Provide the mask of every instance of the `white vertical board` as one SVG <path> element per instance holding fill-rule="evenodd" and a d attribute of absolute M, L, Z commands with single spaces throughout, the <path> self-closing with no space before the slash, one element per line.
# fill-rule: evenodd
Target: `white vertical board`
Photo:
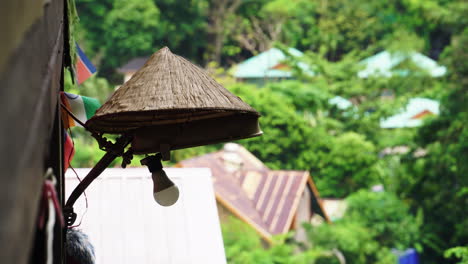
<path fill-rule="evenodd" d="M 86 192 L 88 199 L 88 208 L 86 212 L 84 195 L 75 203 L 75 211 L 78 215 L 76 225 L 83 218 L 80 228 L 88 235 L 95 248 L 97 263 L 111 263 L 115 264 L 134 263 L 191 264 L 206 263 L 221 264 L 226 262 L 220 226 L 211 177 L 211 171 L 207 169 L 177 168 L 169 168 L 165 170 L 170 179 L 179 187 L 180 195 L 178 202 L 170 207 L 162 207 L 153 200 L 151 175 L 146 168 L 130 168 L 124 169 L 110 168 L 105 170 L 101 176 L 92 183 Z M 66 176 L 66 191 L 67 197 L 79 182 L 72 170 L 68 170 Z M 90 169 L 75 169 L 81 179 L 88 173 Z"/>

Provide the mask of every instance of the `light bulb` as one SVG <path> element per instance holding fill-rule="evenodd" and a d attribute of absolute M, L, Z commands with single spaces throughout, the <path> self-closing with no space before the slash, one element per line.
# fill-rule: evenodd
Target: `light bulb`
<path fill-rule="evenodd" d="M 176 203 L 179 197 L 179 191 L 177 187 L 167 176 L 163 168 L 161 161 L 162 155 L 159 153 L 153 156 L 148 156 L 140 161 L 142 165 L 146 165 L 152 174 L 153 186 L 153 196 L 155 201 L 162 206 L 170 206 Z"/>
<path fill-rule="evenodd" d="M 162 206 L 170 206 L 176 203 L 179 197 L 179 190 L 177 186 L 168 178 L 164 170 L 161 169 L 156 171 L 152 172 L 153 186 L 153 196 L 155 201 Z"/>

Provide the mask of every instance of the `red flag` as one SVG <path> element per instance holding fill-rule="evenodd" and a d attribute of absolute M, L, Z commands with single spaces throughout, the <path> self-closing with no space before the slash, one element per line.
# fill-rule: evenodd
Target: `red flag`
<path fill-rule="evenodd" d="M 81 84 L 93 74 L 96 72 L 96 68 L 94 66 L 81 49 L 78 44 L 79 43 L 76 43 L 77 55 L 77 60 L 76 64 L 77 76 L 78 84 Z"/>
<path fill-rule="evenodd" d="M 75 153 L 74 145 L 72 140 L 68 133 L 64 130 L 64 134 L 63 138 L 64 142 L 63 155 L 64 155 L 63 159 L 63 163 L 64 171 L 66 171 L 70 165 L 71 161 L 72 160 Z"/>

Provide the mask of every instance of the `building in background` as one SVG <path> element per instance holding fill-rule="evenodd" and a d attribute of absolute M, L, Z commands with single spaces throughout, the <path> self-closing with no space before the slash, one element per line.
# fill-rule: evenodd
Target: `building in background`
<path fill-rule="evenodd" d="M 340 96 L 336 96 L 328 100 L 328 103 L 331 105 L 335 106 L 340 110 L 345 110 L 353 106 L 352 102 L 351 101 Z"/>
<path fill-rule="evenodd" d="M 439 107 L 440 105 L 438 101 L 433 100 L 425 98 L 413 98 L 409 100 L 407 106 L 401 111 L 402 112 L 387 118 L 380 121 L 380 128 L 398 128 L 417 127 L 422 125 L 424 119 L 430 116 L 439 115 Z"/>
<path fill-rule="evenodd" d="M 288 55 L 279 49 L 275 48 L 272 48 L 248 59 L 240 63 L 233 67 L 233 76 L 239 81 L 247 82 L 257 84 L 262 84 L 268 81 L 276 81 L 288 79 L 293 79 L 293 68 L 287 63 Z M 293 57 L 299 58 L 303 56 L 302 52 L 294 48 L 288 48 L 287 52 Z M 299 61 L 296 66 L 302 70 L 308 72 L 310 72 L 308 65 Z"/>
<path fill-rule="evenodd" d="M 345 214 L 347 207 L 347 203 L 345 199 L 329 198 L 321 198 L 322 204 L 330 219 L 330 221 L 335 221 L 341 219 Z"/>
<path fill-rule="evenodd" d="M 293 69 L 287 62 L 288 54 L 286 54 L 278 48 L 272 48 L 248 59 L 240 63 L 233 67 L 233 76 L 239 81 L 257 84 L 263 84 L 267 81 L 276 81 L 288 79 L 293 79 Z M 118 72 L 124 75 L 124 83 L 128 81 L 138 69 L 140 69 L 150 57 L 138 57 L 132 59 L 116 70 Z M 302 52 L 294 48 L 288 48 L 288 52 L 290 56 L 298 58 L 303 56 Z M 308 65 L 299 61 L 297 67 L 306 72 L 311 72 Z"/>
<path fill-rule="evenodd" d="M 383 51 L 368 58 L 367 58 L 360 62 L 364 67 L 364 69 L 358 72 L 358 76 L 362 78 L 366 78 L 374 76 L 385 77 L 390 77 L 396 75 L 404 77 L 412 73 L 412 70 L 415 70 L 426 73 L 432 77 L 440 77 L 446 74 L 446 68 L 437 64 L 437 62 L 426 56 L 420 53 L 414 52 L 395 52 Z M 408 61 L 413 65 L 401 65 Z M 411 69 L 412 67 L 416 67 L 416 69 Z"/>
<path fill-rule="evenodd" d="M 118 72 L 124 75 L 124 79 L 123 83 L 127 82 L 133 75 L 133 74 L 141 68 L 146 62 L 149 58 L 150 57 L 138 57 L 131 60 L 124 65 L 117 69 L 117 73 Z"/>
<path fill-rule="evenodd" d="M 301 224 L 305 222 L 310 222 L 314 215 L 320 215 L 326 222 L 330 221 L 323 207 L 318 192 L 312 179 L 307 171 L 275 170 L 268 169 L 262 162 L 240 145 L 228 142 L 222 150 L 180 162 L 177 166 L 188 168 L 210 168 L 212 172 L 214 189 L 221 221 L 230 215 L 234 215 L 254 228 L 266 242 L 271 241 L 272 235 L 283 234 L 291 230 L 296 230 L 295 238 L 300 241 L 306 241 L 306 235 Z"/>

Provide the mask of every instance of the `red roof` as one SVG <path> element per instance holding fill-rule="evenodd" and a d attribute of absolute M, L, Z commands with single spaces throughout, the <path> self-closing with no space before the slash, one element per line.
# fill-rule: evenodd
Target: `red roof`
<path fill-rule="evenodd" d="M 427 110 L 424 110 L 420 112 L 412 117 L 410 118 L 413 119 L 423 119 L 428 116 L 433 115 L 435 114 L 430 111 L 426 109 Z"/>
<path fill-rule="evenodd" d="M 270 239 L 271 235 L 280 234 L 289 231 L 302 194 L 308 182 L 311 186 L 313 199 L 318 201 L 318 194 L 308 172 L 304 171 L 269 170 L 262 162 L 240 145 L 229 143 L 223 150 L 183 161 L 177 164 L 181 167 L 209 167 L 212 171 L 215 192 L 217 200 L 233 213 L 256 229 L 265 239 Z M 322 209 L 319 213 L 324 214 Z"/>

